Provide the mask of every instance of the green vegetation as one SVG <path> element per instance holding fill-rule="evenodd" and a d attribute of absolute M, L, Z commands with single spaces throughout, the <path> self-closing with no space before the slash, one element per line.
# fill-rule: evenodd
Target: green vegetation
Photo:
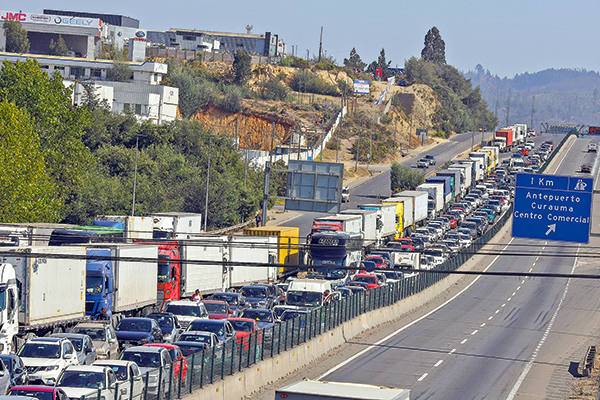
<path fill-rule="evenodd" d="M 49 45 L 49 49 L 50 55 L 59 56 L 64 56 L 67 54 L 68 48 L 61 34 L 59 36 L 56 42 L 52 39 L 51 40 Z"/>
<path fill-rule="evenodd" d="M 244 85 L 248 80 L 252 74 L 251 57 L 246 51 L 239 50 L 235 52 L 232 66 L 233 80 L 235 84 L 240 85 Z"/>
<path fill-rule="evenodd" d="M 427 62 L 441 65 L 446 64 L 445 51 L 445 43 L 441 37 L 439 30 L 435 26 L 427 32 L 424 42 L 424 47 L 421 53 L 421 59 Z"/>
<path fill-rule="evenodd" d="M 391 166 L 391 187 L 392 193 L 407 190 L 415 190 L 417 186 L 423 183 L 425 179 L 424 175 L 418 172 L 414 171 L 410 168 L 403 165 L 397 162 L 393 162 Z"/>
<path fill-rule="evenodd" d="M 28 53 L 30 48 L 30 43 L 28 38 L 27 31 L 23 29 L 21 24 L 19 21 L 11 20 L 4 20 L 3 25 L 4 34 L 6 39 L 6 44 L 5 51 L 13 53 Z"/>
<path fill-rule="evenodd" d="M 326 82 L 319 78 L 319 77 L 308 70 L 300 70 L 292 77 L 289 84 L 292 89 L 299 92 L 312 93 L 334 96 L 338 94 L 337 86 Z"/>

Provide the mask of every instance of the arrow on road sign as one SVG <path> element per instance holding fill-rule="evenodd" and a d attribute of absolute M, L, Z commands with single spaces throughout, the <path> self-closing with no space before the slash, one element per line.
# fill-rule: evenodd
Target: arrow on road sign
<path fill-rule="evenodd" d="M 556 224 L 550 224 L 552 225 L 548 225 L 548 231 L 544 234 L 547 235 L 551 232 L 555 232 L 556 230 Z"/>

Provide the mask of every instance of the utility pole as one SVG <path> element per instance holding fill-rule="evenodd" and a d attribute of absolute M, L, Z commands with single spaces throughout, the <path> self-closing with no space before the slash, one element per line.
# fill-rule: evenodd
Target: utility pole
<path fill-rule="evenodd" d="M 357 172 L 358 166 L 359 153 L 360 145 L 360 131 L 359 129 L 358 134 L 357 146 L 356 159 L 355 172 Z"/>
<path fill-rule="evenodd" d="M 138 150 L 139 136 L 136 135 L 136 155 L 135 160 L 134 177 L 133 192 L 132 207 L 131 216 L 134 216 L 135 204 L 136 190 L 137 170 L 138 154 Z"/>
<path fill-rule="evenodd" d="M 474 148 L 474 130 L 472 133 L 472 147 L 471 152 L 473 152 Z"/>
<path fill-rule="evenodd" d="M 411 119 L 409 133 L 409 152 L 412 144 L 412 136 L 413 118 L 413 112 L 411 112 Z"/>
<path fill-rule="evenodd" d="M 498 114 L 498 107 L 499 101 L 497 98 L 495 108 L 495 117 L 497 120 Z"/>
<path fill-rule="evenodd" d="M 273 160 L 272 161 L 274 149 L 273 147 L 274 145 L 275 127 L 275 123 L 273 120 L 272 125 L 272 134 L 271 138 L 270 155 L 270 161 L 272 164 Z"/>
<path fill-rule="evenodd" d="M 262 225 L 265 226 L 267 222 L 267 211 L 269 192 L 269 180 L 271 164 L 268 160 L 265 164 L 264 187 L 263 195 L 262 210 Z"/>
<path fill-rule="evenodd" d="M 509 93 L 507 106 L 506 123 L 507 128 L 509 126 L 509 122 L 510 104 L 510 99 L 512 92 L 512 90 L 509 90 Z"/>
<path fill-rule="evenodd" d="M 319 64 L 321 62 L 322 54 L 322 41 L 323 31 L 323 27 L 321 27 L 320 42 L 319 47 L 318 60 Z"/>
<path fill-rule="evenodd" d="M 370 164 L 370 162 L 372 158 L 372 149 L 373 133 L 373 129 L 375 122 L 375 120 L 373 120 L 370 131 L 370 144 L 368 158 L 368 160 L 367 169 Z"/>
<path fill-rule="evenodd" d="M 394 119 L 394 143 L 393 152 L 395 156 L 396 154 L 396 139 L 397 125 L 397 121 L 398 120 Z"/>
<path fill-rule="evenodd" d="M 532 110 L 531 119 L 531 123 L 530 125 L 533 130 L 534 123 L 534 119 L 535 101 L 535 95 L 533 95 L 532 102 Z"/>
<path fill-rule="evenodd" d="M 205 206 L 205 211 L 204 220 L 205 224 L 204 229 L 206 233 L 207 230 L 207 226 L 208 204 L 208 197 L 209 187 L 210 167 L 210 163 L 212 144 L 212 135 L 210 135 L 209 138 L 209 148 L 208 159 L 207 180 L 206 185 Z"/>

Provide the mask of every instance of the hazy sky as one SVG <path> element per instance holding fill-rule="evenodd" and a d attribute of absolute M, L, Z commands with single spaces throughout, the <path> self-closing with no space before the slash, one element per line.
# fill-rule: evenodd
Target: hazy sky
<path fill-rule="evenodd" d="M 142 1 L 104 0 L 100 2 L 78 2 L 63 0 L 32 0 L 15 3 L 14 9 L 1 6 L 7 11 L 41 12 L 44 8 L 120 14 L 139 19 L 141 28 L 156 30 L 180 28 L 245 33 L 245 25 L 254 25 L 253 33 L 261 34 L 267 31 L 277 34 L 288 44 L 288 50 L 297 45 L 299 55 L 318 53 L 320 29 L 323 25 L 323 48 L 341 64 L 354 46 L 365 63 L 376 60 L 381 49 L 385 49 L 387 60 L 400 67 L 411 56 L 420 56 L 425 35 L 432 26 L 437 26 L 446 44 L 446 58 L 448 63 L 463 71 L 473 69 L 479 63 L 494 74 L 511 77 L 518 73 L 539 71 L 548 68 L 569 67 L 600 71 L 600 29 L 598 19 L 600 8 L 600 1 L 518 0 L 501 1 L 477 0 L 400 0 L 387 2 L 312 0 L 295 1 L 277 0 L 230 0 L 215 2 L 183 0 L 167 1 L 146 0 Z"/>

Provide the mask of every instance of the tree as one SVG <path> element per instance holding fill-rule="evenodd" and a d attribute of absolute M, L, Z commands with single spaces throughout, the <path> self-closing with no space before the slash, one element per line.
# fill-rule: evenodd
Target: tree
<path fill-rule="evenodd" d="M 56 185 L 47 173 L 43 153 L 38 135 L 34 129 L 31 117 L 13 103 L 2 101 L 0 105 L 0 171 L 0 222 L 4 223 L 41 222 L 58 222 L 62 202 L 59 197 Z"/>
<path fill-rule="evenodd" d="M 364 70 L 367 65 L 367 64 L 362 61 L 355 48 L 353 48 L 350 53 L 349 59 L 344 58 L 343 63 L 345 67 L 353 69 L 357 69 L 361 71 L 365 71 Z"/>
<path fill-rule="evenodd" d="M 4 33 L 6 40 L 6 46 L 5 51 L 13 53 L 28 53 L 30 48 L 30 43 L 28 38 L 27 31 L 23 29 L 21 24 L 19 21 L 11 20 L 5 20 L 3 24 Z"/>
<path fill-rule="evenodd" d="M 233 79 L 234 83 L 239 85 L 243 85 L 247 82 L 250 77 L 252 73 L 251 62 L 251 57 L 246 50 L 237 50 L 234 55 L 234 59 L 232 67 Z"/>
<path fill-rule="evenodd" d="M 415 190 L 417 186 L 423 183 L 425 178 L 423 174 L 413 171 L 408 167 L 402 165 L 397 162 L 393 162 L 391 166 L 391 189 L 394 194 L 399 191 L 408 190 Z"/>
<path fill-rule="evenodd" d="M 50 55 L 59 56 L 64 56 L 67 54 L 68 48 L 66 44 L 64 38 L 63 40 L 62 35 L 60 35 L 55 43 L 53 39 L 51 39 L 49 47 L 50 53 Z"/>
<path fill-rule="evenodd" d="M 128 63 L 123 61 L 114 61 L 112 68 L 108 69 L 106 74 L 107 80 L 111 81 L 122 82 L 127 82 L 131 80 L 133 73 Z"/>
<path fill-rule="evenodd" d="M 435 26 L 427 32 L 424 42 L 424 47 L 421 53 L 421 57 L 424 61 L 436 64 L 446 64 L 445 53 L 445 43 L 441 37 L 439 30 Z"/>
<path fill-rule="evenodd" d="M 378 57 L 377 63 L 377 67 L 382 68 L 384 78 L 388 73 L 388 69 L 391 64 L 391 61 L 386 61 L 385 51 L 384 48 L 382 48 Z"/>

